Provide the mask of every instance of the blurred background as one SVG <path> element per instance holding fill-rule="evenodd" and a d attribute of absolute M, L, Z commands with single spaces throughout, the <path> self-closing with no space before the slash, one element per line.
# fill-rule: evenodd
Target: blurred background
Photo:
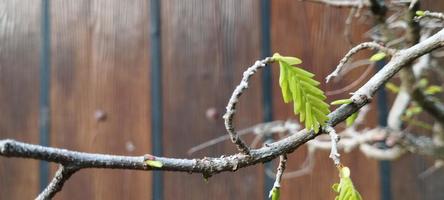
<path fill-rule="evenodd" d="M 11 138 L 26 142 L 80 151 L 127 155 L 141 155 L 147 153 L 164 156 L 191 158 L 236 153 L 236 148 L 229 142 L 223 142 L 190 155 L 186 153 L 189 149 L 201 143 L 225 134 L 222 117 L 230 94 L 240 81 L 243 71 L 257 60 L 276 52 L 301 58 L 304 62 L 302 66 L 316 74 L 316 78 L 321 81 L 331 72 L 350 47 L 343 34 L 349 10 L 293 0 L 126 0 L 0 0 L 0 139 Z M 75 173 L 55 199 L 266 199 L 274 180 L 265 174 L 265 168 L 276 169 L 273 164 L 254 166 L 231 173 L 218 174 L 206 182 L 201 175 L 170 172 L 160 173 L 137 171 L 88 169 Z M 417 177 L 433 163 L 421 156 L 405 156 L 394 162 L 379 162 L 367 158 L 358 152 L 342 155 L 344 164 L 350 167 L 355 184 L 365 199 L 413 199 L 444 199 L 444 172 L 438 171 L 426 178 Z M 274 66 L 254 77 L 249 90 L 242 96 L 235 124 L 239 130 L 269 120 L 294 118 L 291 105 L 283 104 L 278 84 L 278 69 Z M 56 165 L 38 161 L 0 157 L 0 199 L 32 199 L 44 188 L 55 172 Z M 296 178 L 285 180 L 282 187 L 282 199 L 334 199 L 331 184 L 337 181 L 337 171 L 328 158 L 328 152 L 318 152 L 312 173 Z M 384 93 L 372 103 L 372 110 L 367 118 L 368 127 L 384 125 L 389 99 Z M 353 21 L 351 33 L 354 42 L 367 41 L 365 33 L 373 24 L 364 17 Z M 363 70 L 356 70 L 340 81 L 329 84 L 321 83 L 325 92 L 343 88 L 358 78 Z M 306 148 L 301 148 L 289 156 L 288 170 L 297 170 L 305 160 Z M 437 11 L 444 11 L 444 1 L 422 0 L 422 7 Z M 329 96 L 329 101 L 346 97 L 360 85 L 348 91 Z M 254 137 L 246 136 L 248 142 Z"/>

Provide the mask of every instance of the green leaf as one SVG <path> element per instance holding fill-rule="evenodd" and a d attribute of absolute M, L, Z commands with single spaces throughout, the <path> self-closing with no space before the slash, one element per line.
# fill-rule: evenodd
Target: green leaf
<path fill-rule="evenodd" d="M 145 162 L 148 166 L 156 168 L 160 168 L 164 165 L 159 161 L 153 160 L 146 160 Z"/>
<path fill-rule="evenodd" d="M 416 105 L 412 105 L 414 106 L 410 106 L 407 110 L 406 108 L 405 116 L 408 118 L 410 118 L 413 117 L 415 115 L 419 114 L 423 111 L 422 107 Z"/>
<path fill-rule="evenodd" d="M 398 93 L 400 90 L 400 88 L 394 84 L 390 82 L 387 82 L 385 85 L 386 88 L 390 91 L 394 93 Z"/>
<path fill-rule="evenodd" d="M 339 193 L 339 184 L 338 183 L 334 183 L 332 186 L 333 191 Z"/>
<path fill-rule="evenodd" d="M 339 183 L 335 183 L 332 187 L 333 191 L 337 193 L 338 194 L 335 199 L 336 200 L 362 200 L 362 198 L 358 191 L 356 190 L 350 177 L 350 169 L 347 167 L 340 167 L 339 171 L 340 181 Z"/>
<path fill-rule="evenodd" d="M 416 15 L 419 16 L 425 16 L 425 11 L 419 10 L 417 12 L 416 10 Z"/>
<path fill-rule="evenodd" d="M 273 60 L 278 62 L 280 66 L 280 71 L 279 84 L 281 88 L 283 99 L 285 103 L 293 102 L 294 109 L 293 110 L 295 115 L 299 115 L 300 123 L 305 122 L 305 128 L 308 130 L 314 130 L 317 134 L 320 130 L 320 126 L 324 125 L 328 119 L 327 115 L 330 113 L 329 104 L 323 102 L 326 98 L 323 91 L 317 87 L 321 84 L 313 78 L 314 74 L 296 66 L 291 66 L 302 63 L 299 58 L 281 56 L 277 53 L 275 53 L 272 58 Z"/>
<path fill-rule="evenodd" d="M 281 75 L 279 79 L 279 83 L 281 88 L 282 93 L 284 102 L 287 103 L 291 102 L 292 100 L 292 94 L 290 90 L 289 81 L 288 69 L 285 67 L 281 67 L 284 66 L 284 63 L 279 62 L 280 66 L 280 73 Z"/>
<path fill-rule="evenodd" d="M 423 78 L 419 80 L 417 84 L 419 87 L 424 88 L 428 85 L 428 80 L 425 78 Z"/>
<path fill-rule="evenodd" d="M 346 120 L 346 126 L 348 127 L 352 126 L 356 119 L 357 119 L 359 112 L 358 110 L 357 112 L 356 112 L 349 116 Z"/>
<path fill-rule="evenodd" d="M 331 105 L 336 105 L 349 104 L 353 102 L 351 99 L 339 99 L 341 100 L 336 100 L 332 102 L 331 101 Z"/>
<path fill-rule="evenodd" d="M 426 93 L 424 94 L 430 95 L 434 95 L 434 94 L 442 92 L 442 87 L 436 85 L 432 85 L 432 86 L 427 87 L 424 92 Z"/>
<path fill-rule="evenodd" d="M 307 100 L 306 104 L 305 109 L 306 107 L 306 118 L 305 125 L 306 129 L 313 129 L 313 125 L 312 121 L 313 121 L 310 103 Z"/>
<path fill-rule="evenodd" d="M 294 57 L 290 57 L 282 56 L 278 53 L 275 53 L 272 58 L 275 60 L 279 61 L 283 61 L 289 64 L 290 65 L 295 65 L 300 64 L 303 62 L 298 58 Z"/>
<path fill-rule="evenodd" d="M 372 61 L 377 62 L 375 61 L 379 61 L 385 58 L 386 57 L 386 53 L 383 52 L 379 52 L 371 56 L 369 60 Z"/>
<path fill-rule="evenodd" d="M 278 187 L 272 187 L 274 188 L 270 191 L 270 195 L 268 196 L 270 196 L 272 200 L 279 200 L 280 198 L 280 188 Z"/>
<path fill-rule="evenodd" d="M 282 61 L 286 62 L 290 65 L 294 65 L 301 64 L 302 62 L 301 60 L 295 57 L 282 57 L 282 59 L 281 57 Z"/>

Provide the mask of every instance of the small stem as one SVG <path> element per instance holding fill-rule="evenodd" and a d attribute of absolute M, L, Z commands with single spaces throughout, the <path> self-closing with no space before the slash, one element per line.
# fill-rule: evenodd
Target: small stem
<path fill-rule="evenodd" d="M 371 5 L 370 4 L 368 1 L 362 0 L 355 1 L 353 0 L 299 0 L 308 2 L 325 4 L 330 6 L 343 7 L 352 7 L 361 8 L 365 6 L 367 7 Z"/>
<path fill-rule="evenodd" d="M 281 180 L 286 167 L 287 158 L 287 154 L 283 154 L 279 156 L 281 157 L 280 158 L 279 165 L 277 169 L 276 178 L 273 187 L 270 191 L 270 198 L 272 195 L 272 193 L 275 188 L 278 189 L 281 187 Z"/>
<path fill-rule="evenodd" d="M 330 135 L 331 141 L 331 151 L 329 156 L 333 161 L 335 165 L 339 165 L 340 163 L 340 155 L 338 151 L 337 143 L 339 142 L 339 137 L 336 132 L 331 126 L 327 126 L 325 129 L 328 134 Z"/>
<path fill-rule="evenodd" d="M 428 11 L 424 11 L 424 12 L 422 16 L 417 16 L 413 19 L 416 21 L 418 21 L 424 18 L 433 18 L 437 19 L 444 20 L 444 15 L 443 13 L 433 12 Z"/>
<path fill-rule="evenodd" d="M 223 117 L 224 118 L 225 126 L 227 131 L 230 136 L 231 140 L 237 147 L 239 151 L 247 155 L 250 155 L 250 150 L 246 143 L 241 139 L 235 130 L 233 124 L 233 120 L 236 110 L 236 106 L 239 101 L 239 98 L 248 87 L 250 77 L 254 75 L 257 71 L 257 70 L 266 66 L 266 64 L 270 63 L 274 60 L 269 57 L 265 58 L 265 59 L 257 61 L 254 65 L 250 67 L 243 73 L 243 77 L 239 85 L 234 90 L 226 108 L 227 111 Z"/>
<path fill-rule="evenodd" d="M 375 42 L 364 42 L 354 47 L 342 58 L 334 71 L 326 77 L 326 81 L 327 83 L 333 78 L 339 75 L 339 74 L 343 69 L 346 64 L 351 58 L 354 55 L 362 50 L 367 49 L 376 49 L 385 53 L 389 55 L 392 55 L 396 53 L 396 50 L 382 46 L 382 45 Z"/>
<path fill-rule="evenodd" d="M 284 154 L 280 156 L 280 160 L 276 175 L 276 178 L 274 183 L 274 187 L 280 187 L 281 180 L 284 172 L 286 168 L 287 156 L 288 155 Z"/>
<path fill-rule="evenodd" d="M 52 180 L 46 188 L 40 193 L 36 199 L 37 200 L 43 200 L 52 199 L 62 188 L 64 184 L 73 174 L 79 170 L 79 168 L 77 167 L 73 167 L 61 165 L 59 165 L 59 167 L 55 174 L 54 178 Z"/>

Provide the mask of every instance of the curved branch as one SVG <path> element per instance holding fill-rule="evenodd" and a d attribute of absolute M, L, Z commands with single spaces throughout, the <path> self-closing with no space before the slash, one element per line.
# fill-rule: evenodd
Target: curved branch
<path fill-rule="evenodd" d="M 239 101 L 239 98 L 248 87 L 249 82 L 249 78 L 259 69 L 265 67 L 269 63 L 273 61 L 270 57 L 265 58 L 265 59 L 258 61 L 252 66 L 247 69 L 243 74 L 243 77 L 239 85 L 235 89 L 231 96 L 227 106 L 225 115 L 223 116 L 225 125 L 227 131 L 230 136 L 231 140 L 237 147 L 239 151 L 245 154 L 250 154 L 250 149 L 246 144 L 239 136 L 236 132 L 233 126 L 233 121 L 234 115 L 236 111 L 236 105 Z"/>
<path fill-rule="evenodd" d="M 382 46 L 382 45 L 375 42 L 364 42 L 354 47 L 342 58 L 340 62 L 334 71 L 326 77 L 326 82 L 328 83 L 331 79 L 332 78 L 338 76 L 341 71 L 345 65 L 350 59 L 351 57 L 360 51 L 366 49 L 375 49 L 383 52 L 389 54 L 387 55 L 392 55 L 396 53 L 396 50 Z"/>

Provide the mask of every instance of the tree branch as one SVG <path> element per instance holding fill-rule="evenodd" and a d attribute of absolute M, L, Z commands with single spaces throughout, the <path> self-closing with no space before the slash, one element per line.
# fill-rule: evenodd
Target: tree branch
<path fill-rule="evenodd" d="M 330 127 L 326 127 L 326 132 L 330 135 L 331 145 L 331 151 L 329 157 L 330 158 L 331 158 L 336 166 L 340 165 L 340 155 L 338 151 L 337 145 L 339 141 L 339 137 L 334 129 L 335 128 Z"/>
<path fill-rule="evenodd" d="M 433 18 L 437 19 L 444 20 L 444 15 L 443 13 L 433 12 L 428 11 L 424 11 L 421 16 L 414 17 L 416 18 L 414 19 L 418 21 L 424 18 Z"/>
<path fill-rule="evenodd" d="M 408 91 L 414 100 L 426 111 L 430 114 L 440 123 L 444 126 L 444 105 L 438 100 L 432 97 L 425 94 L 418 86 L 414 85 L 415 79 L 415 75 L 412 66 L 409 66 L 402 70 L 401 79 L 406 86 Z M 418 43 L 420 40 L 419 28 L 420 30 L 419 24 L 413 19 L 418 6 L 416 6 L 408 13 L 407 20 L 409 25 L 407 31 L 408 41 L 413 44 Z M 427 11 L 425 11 L 423 16 L 428 17 L 432 17 L 444 19 L 444 15 L 440 13 L 434 13 Z M 427 60 L 427 57 L 423 58 Z M 418 72 L 418 75 L 422 72 Z M 420 71 L 423 69 L 419 69 Z"/>
<path fill-rule="evenodd" d="M 330 6 L 343 7 L 358 7 L 360 8 L 366 6 L 370 6 L 370 3 L 367 1 L 369 0 L 299 0 L 301 1 L 317 3 L 325 4 Z"/>
<path fill-rule="evenodd" d="M 231 96 L 226 109 L 226 114 L 222 117 L 224 118 L 225 126 L 227 131 L 230 136 L 231 140 L 237 147 L 239 151 L 245 154 L 250 154 L 250 149 L 246 144 L 239 136 L 236 132 L 233 126 L 233 120 L 236 110 L 236 105 L 239 101 L 239 99 L 242 94 L 248 87 L 250 77 L 255 74 L 258 69 L 265 67 L 268 63 L 272 62 L 272 58 L 268 57 L 264 59 L 257 62 L 252 66 L 247 69 L 243 74 L 243 77 L 239 85 L 235 89 Z"/>
<path fill-rule="evenodd" d="M 444 104 L 443 104 L 437 99 L 431 96 L 424 94 L 424 93 L 421 89 L 417 88 L 416 87 L 413 91 L 412 96 L 415 101 L 435 119 L 439 122 L 444 125 Z"/>
<path fill-rule="evenodd" d="M 328 83 L 331 79 L 332 78 L 338 76 L 341 71 L 346 64 L 351 58 L 354 55 L 360 51 L 366 49 L 375 49 L 383 52 L 389 54 L 387 55 L 392 55 L 396 53 L 396 50 L 385 47 L 375 42 L 365 42 L 358 45 L 353 48 L 342 58 L 340 62 L 334 71 L 326 77 L 326 82 Z"/>
<path fill-rule="evenodd" d="M 276 175 L 276 178 L 273 186 L 278 188 L 282 186 L 280 185 L 282 176 L 286 168 L 287 156 L 288 155 L 284 154 L 280 156 L 280 160 Z"/>
<path fill-rule="evenodd" d="M 53 179 L 47 187 L 40 193 L 36 199 L 38 200 L 42 200 L 51 199 L 54 197 L 57 192 L 61 191 L 62 188 L 64 184 L 78 169 L 77 167 L 72 167 L 61 165 L 60 165 L 58 170 L 57 170 Z"/>
<path fill-rule="evenodd" d="M 118 169 L 151 170 L 177 171 L 201 173 L 206 177 L 225 171 L 232 171 L 259 163 L 269 161 L 283 154 L 291 153 L 303 144 L 311 140 L 321 134 L 316 134 L 312 131 L 302 130 L 297 133 L 276 142 L 267 145 L 259 149 L 250 150 L 248 154 L 238 154 L 216 158 L 188 159 L 184 159 L 150 156 L 124 156 L 101 154 L 86 153 L 24 143 L 8 139 L 0 140 L 0 155 L 8 157 L 17 157 L 39 159 L 57 163 L 78 169 L 87 168 L 105 168 Z M 341 106 L 329 114 L 328 126 L 334 126 L 343 121 L 349 116 L 371 101 L 372 97 L 378 89 L 404 66 L 420 56 L 440 47 L 444 46 L 444 30 L 442 30 L 429 38 L 409 48 L 395 53 L 389 63 L 373 76 L 370 80 L 354 93 L 352 97 L 353 103 Z M 58 192 L 58 190 L 53 188 L 61 187 L 66 179 L 75 172 L 61 168 L 55 179 L 48 187 L 50 191 Z M 154 167 L 150 166 L 145 162 L 147 158 L 158 161 L 162 163 L 162 167 Z M 235 100 L 241 95 L 233 95 Z M 241 90 L 245 90 L 245 84 Z M 271 60 L 266 60 L 262 62 L 267 62 Z"/>

